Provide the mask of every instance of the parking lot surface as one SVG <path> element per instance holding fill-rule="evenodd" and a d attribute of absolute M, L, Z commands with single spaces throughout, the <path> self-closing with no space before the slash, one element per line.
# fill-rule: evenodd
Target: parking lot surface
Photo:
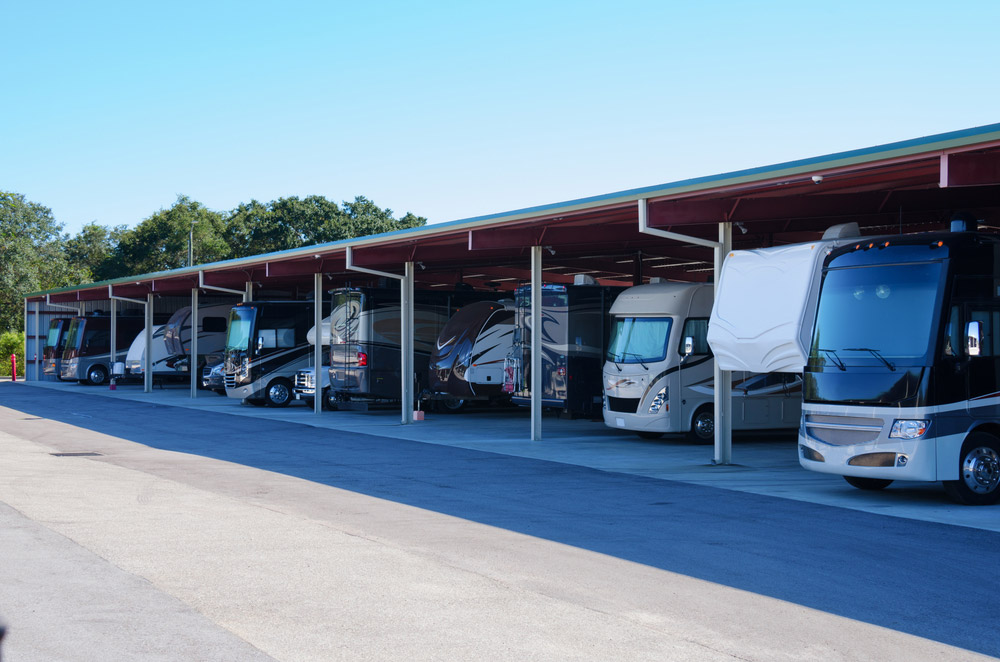
<path fill-rule="evenodd" d="M 398 412 L 315 414 L 303 407 L 257 410 L 208 393 L 192 400 L 186 390 L 90 389 L 70 384 L 41 385 L 0 383 L 0 518 L 4 523 L 3 554 L 19 562 L 4 570 L 0 615 L 10 623 L 9 661 L 55 659 L 37 652 L 42 642 L 70 656 L 57 659 L 101 659 L 102 645 L 136 653 L 131 659 L 608 659 L 971 659 L 1000 652 L 1000 635 L 980 626 L 999 615 L 993 583 L 974 570 L 993 568 L 999 559 L 996 510 L 953 507 L 936 486 L 903 486 L 873 495 L 798 468 L 793 439 L 739 438 L 734 448 L 735 467 L 712 467 L 711 448 L 633 439 L 593 422 L 545 419 L 542 442 L 526 441 L 528 422 L 522 411 L 437 415 L 410 426 L 398 425 Z"/>

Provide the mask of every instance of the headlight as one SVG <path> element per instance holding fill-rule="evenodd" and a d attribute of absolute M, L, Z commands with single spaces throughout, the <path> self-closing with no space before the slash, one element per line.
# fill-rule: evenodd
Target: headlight
<path fill-rule="evenodd" d="M 660 389 L 660 390 L 654 398 L 649 408 L 648 413 L 653 414 L 658 413 L 660 409 L 664 406 L 668 397 L 668 391 L 666 386 Z M 669 410 L 669 404 L 667 404 L 665 410 Z"/>
<path fill-rule="evenodd" d="M 929 421 L 925 420 L 910 420 L 903 419 L 894 421 L 889 437 L 891 438 L 914 439 L 921 437 L 925 434 L 929 426 Z"/>

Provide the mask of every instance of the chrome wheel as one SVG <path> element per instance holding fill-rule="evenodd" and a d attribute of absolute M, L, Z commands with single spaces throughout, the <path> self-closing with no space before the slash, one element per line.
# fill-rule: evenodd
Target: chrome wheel
<path fill-rule="evenodd" d="M 965 456 L 962 463 L 962 475 L 961 479 L 972 492 L 978 494 L 988 494 L 996 490 L 1000 482 L 1000 457 L 993 448 L 982 446 L 971 449 Z"/>
<path fill-rule="evenodd" d="M 705 408 L 697 412 L 692 422 L 691 430 L 689 436 L 692 440 L 698 443 L 710 443 L 714 441 L 714 414 L 711 409 Z"/>
<path fill-rule="evenodd" d="M 292 388 L 290 382 L 284 379 L 280 379 L 272 382 L 267 388 L 265 399 L 268 405 L 274 407 L 283 407 L 288 405 L 292 398 Z"/>
<path fill-rule="evenodd" d="M 86 381 L 92 385 L 102 385 L 106 380 L 108 375 L 106 369 L 101 366 L 94 366 L 89 369 Z"/>

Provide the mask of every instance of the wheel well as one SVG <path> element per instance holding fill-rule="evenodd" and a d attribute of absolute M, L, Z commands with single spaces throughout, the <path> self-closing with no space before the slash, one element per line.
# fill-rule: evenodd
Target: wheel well
<path fill-rule="evenodd" d="M 994 423 L 983 423 L 969 430 L 967 435 L 976 432 L 982 432 L 987 433 L 999 439 L 1000 439 L 1000 424 Z"/>
<path fill-rule="evenodd" d="M 708 411 L 714 414 L 714 402 L 706 402 L 708 403 L 703 403 L 695 408 L 692 413 L 690 418 L 689 425 L 693 425 L 694 421 L 700 412 L 704 411 Z"/>

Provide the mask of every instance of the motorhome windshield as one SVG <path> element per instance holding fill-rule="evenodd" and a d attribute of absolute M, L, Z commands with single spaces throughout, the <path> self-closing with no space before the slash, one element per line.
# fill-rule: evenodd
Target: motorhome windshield
<path fill-rule="evenodd" d="M 85 322 L 82 320 L 75 320 L 71 322 L 67 335 L 65 348 L 69 348 L 78 349 L 80 342 L 82 339 Z"/>
<path fill-rule="evenodd" d="M 669 317 L 654 318 L 640 317 L 616 317 L 607 354 L 607 360 L 617 363 L 649 363 L 665 360 L 667 352 L 667 347 L 672 321 Z"/>
<path fill-rule="evenodd" d="M 250 346 L 250 342 L 251 334 L 256 312 L 255 308 L 249 307 L 235 307 L 231 310 L 228 328 L 226 346 L 226 350 L 248 350 Z"/>
<path fill-rule="evenodd" d="M 49 329 L 45 344 L 45 349 L 56 348 L 59 346 L 60 337 L 62 329 L 63 322 L 52 322 Z"/>
<path fill-rule="evenodd" d="M 885 265 L 832 269 L 825 274 L 819 301 L 810 361 L 845 369 L 852 364 L 881 365 L 893 370 L 895 361 L 911 364 L 927 356 L 932 345 L 930 340 L 936 318 L 935 303 L 943 265 L 935 263 Z"/>

